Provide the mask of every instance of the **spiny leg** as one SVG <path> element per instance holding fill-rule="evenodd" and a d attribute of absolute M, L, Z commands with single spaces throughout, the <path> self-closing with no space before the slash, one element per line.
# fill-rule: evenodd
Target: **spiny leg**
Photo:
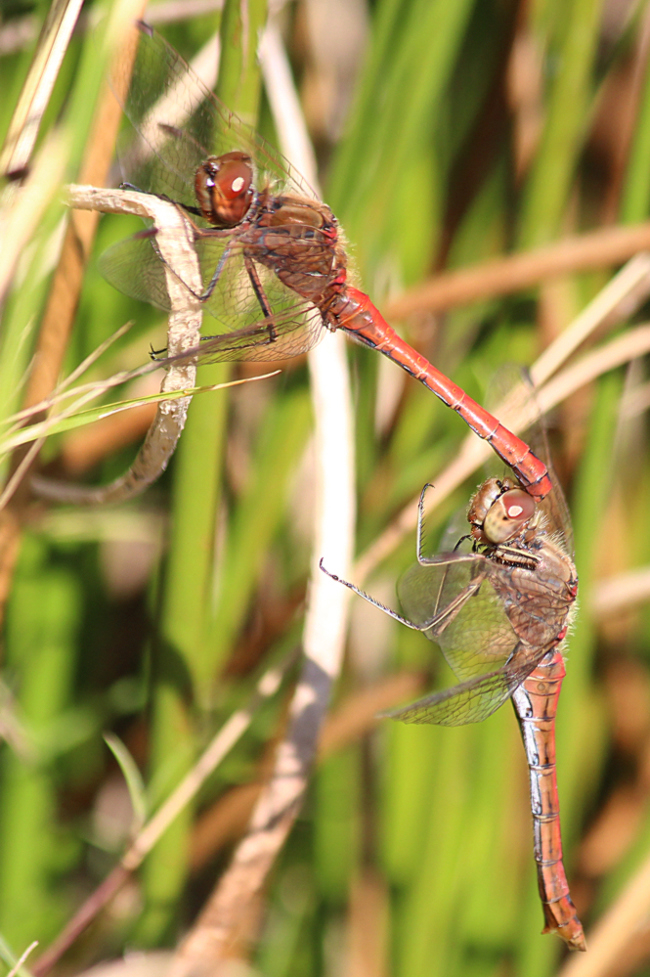
<path fill-rule="evenodd" d="M 425 632 L 431 629 L 438 629 L 442 631 L 455 617 L 468 598 L 478 591 L 484 577 L 482 576 L 473 581 L 458 594 L 443 611 L 433 614 L 431 618 L 421 623 L 414 622 L 398 613 L 350 582 L 332 573 L 326 569 L 321 558 L 319 565 L 320 569 L 333 580 L 342 584 L 359 596 L 391 617 L 395 620 L 413 630 Z"/>
<path fill-rule="evenodd" d="M 263 313 L 264 318 L 268 323 L 269 342 L 275 342 L 277 339 L 277 332 L 273 319 L 273 314 L 257 272 L 254 263 L 250 257 L 244 253 L 244 264 L 250 281 Z"/>

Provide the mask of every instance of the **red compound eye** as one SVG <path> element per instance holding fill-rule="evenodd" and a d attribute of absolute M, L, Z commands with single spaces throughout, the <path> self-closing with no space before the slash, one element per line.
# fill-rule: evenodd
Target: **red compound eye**
<path fill-rule="evenodd" d="M 228 228 L 237 226 L 246 216 L 254 196 L 253 179 L 254 174 L 250 157 L 240 152 L 232 152 L 219 157 L 210 157 L 198 168 L 195 178 L 195 192 L 203 217 L 216 227 Z"/>
<path fill-rule="evenodd" d="M 495 501 L 487 513 L 482 527 L 485 538 L 491 543 L 497 544 L 506 542 L 518 535 L 534 515 L 535 511 L 535 502 L 531 496 L 521 489 L 513 489 L 506 492 Z"/>

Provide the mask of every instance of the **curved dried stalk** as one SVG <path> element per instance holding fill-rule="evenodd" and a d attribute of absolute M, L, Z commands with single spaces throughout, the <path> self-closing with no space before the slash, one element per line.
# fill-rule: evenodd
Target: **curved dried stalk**
<path fill-rule="evenodd" d="M 69 188 L 70 203 L 76 208 L 115 213 L 134 214 L 153 220 L 157 229 L 156 242 L 164 261 L 167 288 L 172 309 L 169 316 L 167 345 L 172 356 L 198 344 L 202 315 L 201 303 L 192 297 L 187 287 L 198 294 L 203 290 L 198 259 L 192 245 L 192 235 L 186 218 L 178 207 L 155 196 L 131 191 L 107 190 L 90 187 L 73 186 Z M 123 501 L 142 492 L 157 479 L 167 466 L 184 426 L 191 397 L 187 396 L 162 402 L 135 461 L 123 476 L 106 486 L 95 488 L 71 485 L 39 477 L 31 479 L 32 490 L 41 498 L 64 503 L 87 505 Z M 169 364 L 161 388 L 161 392 L 184 390 L 195 386 L 196 363 L 183 361 Z"/>

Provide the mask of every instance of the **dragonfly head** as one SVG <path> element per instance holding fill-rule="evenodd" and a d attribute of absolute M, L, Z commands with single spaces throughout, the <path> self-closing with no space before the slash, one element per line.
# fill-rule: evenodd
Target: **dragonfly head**
<path fill-rule="evenodd" d="M 499 545 L 512 540 L 527 528 L 536 513 L 536 502 L 531 496 L 508 479 L 500 480 L 492 478 L 486 481 L 477 491 L 471 501 L 467 517 L 471 527 L 471 537 L 481 543 L 489 545 Z"/>
<path fill-rule="evenodd" d="M 236 227 L 243 221 L 250 208 L 254 198 L 254 172 L 251 158 L 243 152 L 231 152 L 218 157 L 210 156 L 200 165 L 195 174 L 195 193 L 203 217 L 215 227 L 222 228 Z"/>

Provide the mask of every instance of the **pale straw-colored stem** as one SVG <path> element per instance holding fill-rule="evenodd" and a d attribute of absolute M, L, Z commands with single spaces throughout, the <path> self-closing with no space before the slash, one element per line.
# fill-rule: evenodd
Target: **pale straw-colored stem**
<path fill-rule="evenodd" d="M 354 500 L 352 404 L 343 339 L 330 335 L 309 357 L 315 424 L 316 519 L 312 571 L 303 640 L 304 664 L 290 708 L 287 734 L 278 748 L 272 777 L 256 804 L 246 836 L 238 846 L 228 868 L 175 957 L 170 977 L 217 973 L 225 958 L 248 934 L 251 907 L 261 891 L 301 807 L 315 757 L 319 733 L 328 708 L 332 687 L 340 672 L 346 629 L 347 593 L 318 570 L 319 557 L 346 573 L 350 563 L 354 536 Z M 270 27 L 262 46 L 262 62 L 265 81 L 285 153 L 315 187 L 316 176 L 305 135 L 301 141 L 303 149 L 291 137 L 305 129 L 279 35 Z"/>

